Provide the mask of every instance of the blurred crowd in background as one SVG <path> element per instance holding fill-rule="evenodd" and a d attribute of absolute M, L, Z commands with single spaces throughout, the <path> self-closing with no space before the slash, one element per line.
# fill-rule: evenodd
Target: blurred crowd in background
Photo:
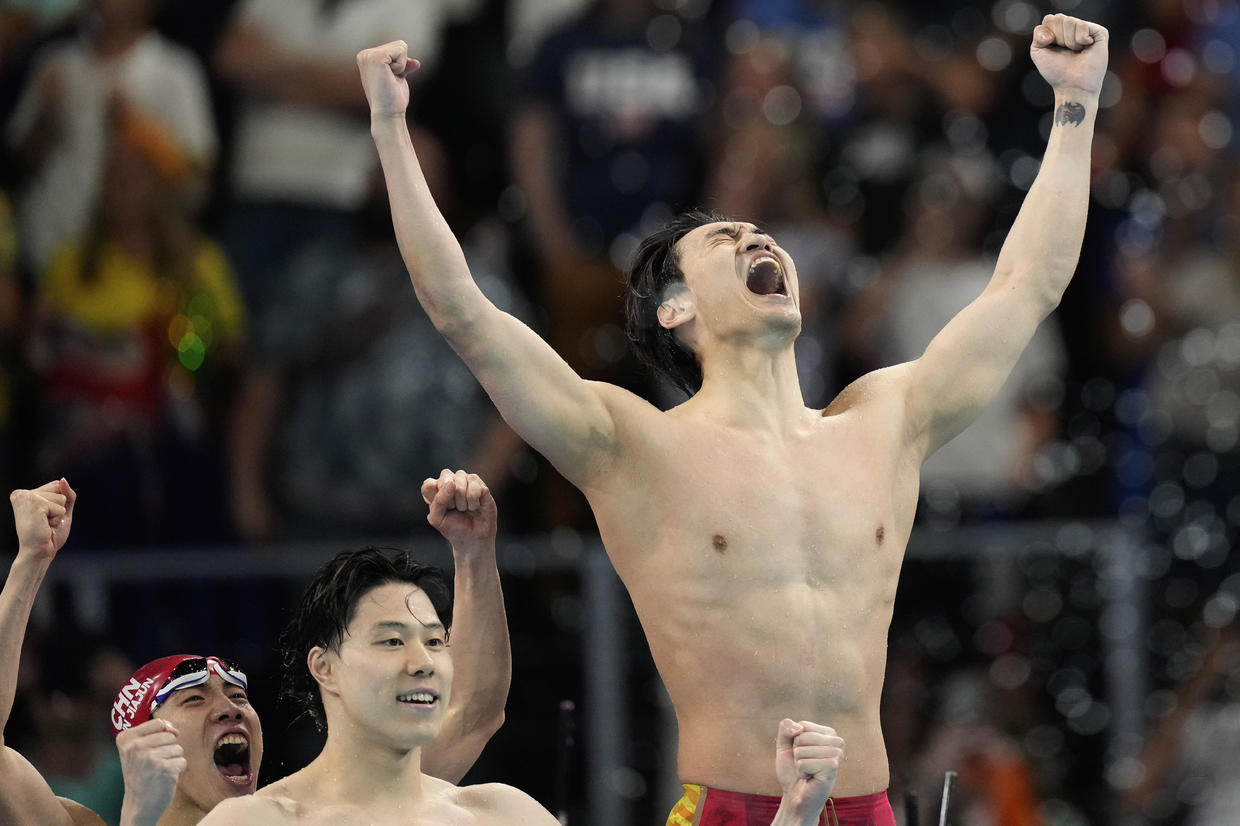
<path fill-rule="evenodd" d="M 358 49 L 401 38 L 423 65 L 413 78 L 411 122 L 419 160 L 482 288 L 499 305 L 530 323 L 584 376 L 618 382 L 666 407 L 680 399 L 634 366 L 621 327 L 622 268 L 638 240 L 676 212 L 699 205 L 759 224 L 790 252 L 799 269 L 804 330 L 796 349 L 806 403 L 820 408 L 857 375 L 918 356 L 932 335 L 981 290 L 1038 165 L 1051 125 L 1052 94 L 1026 56 L 1031 31 L 1045 13 L 1062 11 L 1109 26 L 1111 59 L 1094 148 L 1090 221 L 1075 281 L 994 405 L 925 466 L 918 524 L 928 532 L 1028 520 L 1112 520 L 1145 536 L 1135 562 L 1149 587 L 1147 749 L 1140 763 L 1109 764 L 1098 742 L 1109 722 L 1097 651 L 1101 581 L 1082 537 L 996 573 L 971 564 L 910 564 L 892 631 L 887 710 L 894 790 L 925 787 L 948 766 L 961 770 L 963 824 L 1107 824 L 1122 811 L 1152 823 L 1233 824 L 1240 807 L 1240 555 L 1232 552 L 1240 514 L 1240 10 L 1238 0 L 465 0 L 0 0 L 0 476 L 10 490 L 66 475 L 81 496 L 73 547 L 151 549 L 234 545 L 407 534 L 424 520 L 418 484 L 445 466 L 479 472 L 495 491 L 507 535 L 593 531 L 586 502 L 506 427 L 474 380 L 419 310 L 396 248 L 354 59 Z M 104 753 L 85 759 L 79 742 L 107 718 L 87 701 L 123 681 L 133 649 L 74 641 L 92 679 L 38 659 L 66 643 L 46 628 L 23 679 L 29 755 L 64 788 L 118 788 Z M 518 639 L 531 629 L 513 612 L 515 665 L 552 658 Z M 537 794 L 538 761 L 499 772 Z M 650 823 L 673 801 L 652 800 Z"/>

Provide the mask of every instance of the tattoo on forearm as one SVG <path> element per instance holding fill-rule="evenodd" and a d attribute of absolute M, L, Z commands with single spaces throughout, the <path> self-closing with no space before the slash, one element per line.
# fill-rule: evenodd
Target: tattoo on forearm
<path fill-rule="evenodd" d="M 1075 102 L 1066 102 L 1059 107 L 1056 113 L 1055 122 L 1058 125 L 1069 125 L 1077 126 L 1081 124 L 1084 120 L 1086 112 L 1085 108 L 1082 104 Z"/>

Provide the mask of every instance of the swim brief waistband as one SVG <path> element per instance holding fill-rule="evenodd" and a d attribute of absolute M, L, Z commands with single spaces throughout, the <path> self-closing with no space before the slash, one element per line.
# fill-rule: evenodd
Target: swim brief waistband
<path fill-rule="evenodd" d="M 684 783 L 685 794 L 674 806 L 667 821 L 667 826 L 769 826 L 778 810 L 781 798 L 775 796 L 741 793 Z M 886 791 L 869 795 L 849 797 L 830 798 L 818 822 L 822 826 L 897 826 Z"/>

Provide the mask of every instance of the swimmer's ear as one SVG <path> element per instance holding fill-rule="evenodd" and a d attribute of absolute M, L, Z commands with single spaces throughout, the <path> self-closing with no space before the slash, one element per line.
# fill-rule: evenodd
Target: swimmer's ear
<path fill-rule="evenodd" d="M 658 321 L 663 328 L 672 330 L 695 318 L 696 311 L 691 292 L 682 284 L 668 286 L 664 292 L 664 298 L 657 310 Z"/>
<path fill-rule="evenodd" d="M 322 688 L 329 691 L 334 691 L 335 677 L 333 669 L 333 658 L 328 655 L 328 650 L 320 646 L 314 646 L 307 655 L 307 667 L 311 675 Z"/>

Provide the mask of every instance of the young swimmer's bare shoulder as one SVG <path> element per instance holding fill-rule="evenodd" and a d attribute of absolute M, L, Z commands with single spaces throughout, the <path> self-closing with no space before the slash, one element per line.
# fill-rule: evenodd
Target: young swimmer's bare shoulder
<path fill-rule="evenodd" d="M 299 822 L 296 804 L 288 797 L 258 793 L 241 797 L 227 799 L 216 805 L 200 823 L 200 826 L 248 826 L 294 824 Z"/>
<path fill-rule="evenodd" d="M 454 803 L 474 817 L 473 823 L 482 824 L 511 824 L 515 826 L 557 826 L 559 821 L 529 795 L 514 787 L 496 783 L 458 787 L 453 795 Z"/>
<path fill-rule="evenodd" d="M 830 417 L 861 408 L 867 408 L 894 399 L 896 395 L 902 391 L 907 381 L 911 363 L 905 363 L 872 371 L 858 378 L 845 387 L 821 413 L 822 417 Z"/>
<path fill-rule="evenodd" d="M 105 822 L 97 813 L 83 805 L 68 798 L 58 797 L 57 799 L 70 819 L 70 823 L 74 826 L 104 826 Z"/>

